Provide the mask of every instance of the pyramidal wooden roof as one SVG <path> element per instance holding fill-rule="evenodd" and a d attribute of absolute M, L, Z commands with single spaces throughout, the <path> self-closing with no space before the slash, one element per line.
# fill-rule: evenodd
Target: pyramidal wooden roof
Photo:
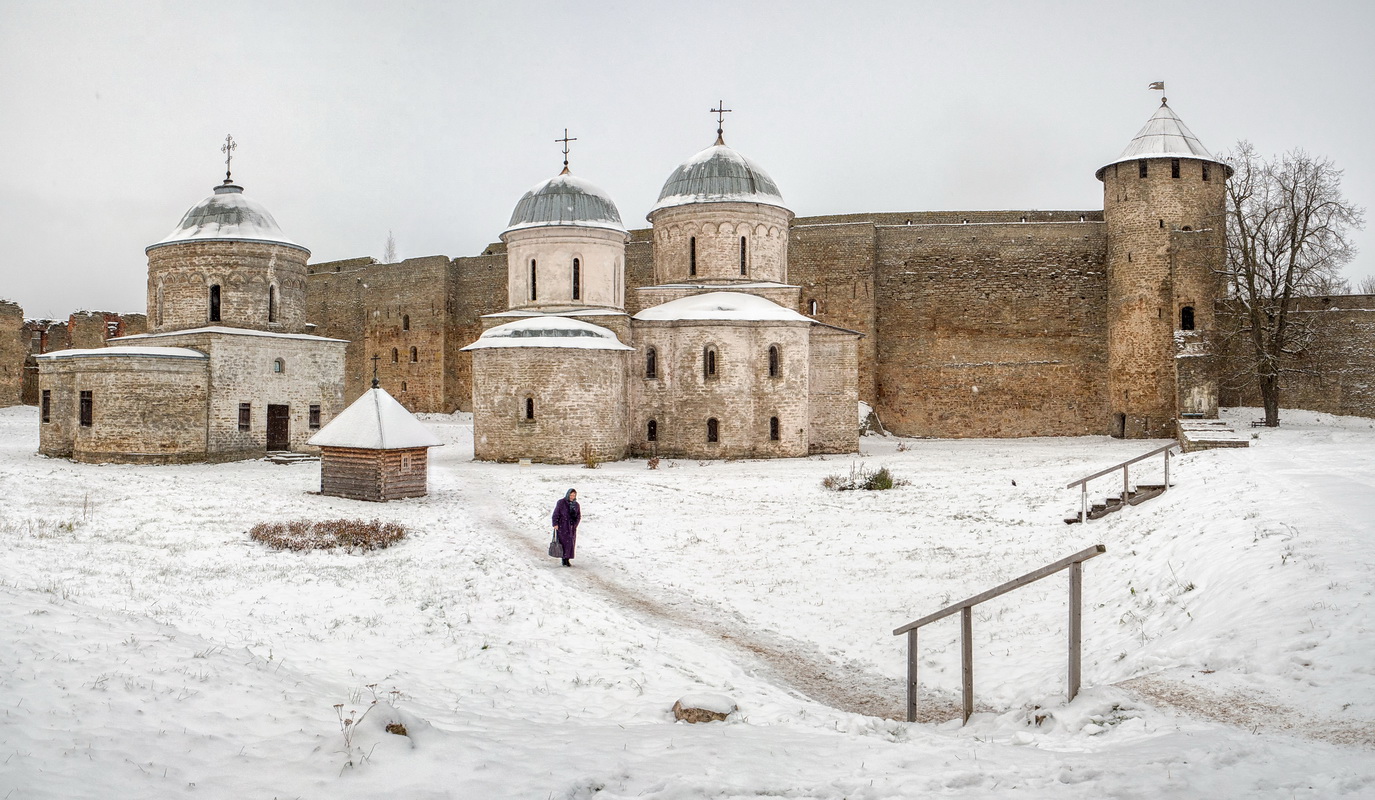
<path fill-rule="evenodd" d="M 308 444 L 315 446 L 384 450 L 442 446 L 442 442 L 413 415 L 382 388 L 373 388 L 366 392 L 321 430 L 308 440 Z"/>

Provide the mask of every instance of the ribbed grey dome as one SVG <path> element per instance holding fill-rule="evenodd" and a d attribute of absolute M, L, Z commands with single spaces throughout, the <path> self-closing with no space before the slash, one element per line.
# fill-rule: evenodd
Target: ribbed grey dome
<path fill-rule="evenodd" d="M 664 184 L 654 210 L 693 203 L 724 202 L 751 202 L 786 207 L 776 184 L 762 168 L 735 150 L 719 142 L 701 151 L 676 168 Z"/>
<path fill-rule="evenodd" d="M 162 246 L 195 241 L 251 241 L 286 245 L 310 252 L 307 248 L 285 237 L 272 215 L 261 205 L 243 195 L 242 187 L 228 183 L 214 187 L 214 193 L 189 210 L 173 232 L 163 239 L 147 247 L 146 251 Z"/>
<path fill-rule="evenodd" d="M 568 226 L 601 228 L 625 232 L 616 204 L 604 191 L 589 182 L 565 173 L 536 185 L 524 194 L 515 207 L 506 231 L 547 226 Z"/>

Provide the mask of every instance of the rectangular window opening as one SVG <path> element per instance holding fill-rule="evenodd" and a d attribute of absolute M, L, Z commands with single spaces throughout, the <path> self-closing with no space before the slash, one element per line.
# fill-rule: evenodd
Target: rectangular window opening
<path fill-rule="evenodd" d="M 251 428 L 251 403 L 240 403 L 238 409 L 238 431 L 249 431 Z"/>
<path fill-rule="evenodd" d="M 46 389 L 41 392 L 41 423 L 50 423 L 51 401 L 51 391 Z"/>
<path fill-rule="evenodd" d="M 321 406 L 318 404 L 311 404 L 309 407 L 309 425 L 310 429 L 319 429 L 321 426 Z"/>
<path fill-rule="evenodd" d="M 93 395 L 92 391 L 81 391 L 79 397 L 79 422 L 82 427 L 92 427 L 93 423 Z"/>

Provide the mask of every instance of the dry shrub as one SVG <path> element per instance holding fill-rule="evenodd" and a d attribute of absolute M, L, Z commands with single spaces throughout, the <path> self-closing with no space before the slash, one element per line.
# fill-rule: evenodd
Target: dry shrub
<path fill-rule="evenodd" d="M 660 460 L 658 456 L 648 459 L 647 463 L 648 469 L 653 470 L 658 469 L 660 462 Z"/>
<path fill-rule="evenodd" d="M 589 469 L 595 469 L 599 468 L 599 463 L 593 453 L 591 442 L 585 442 L 582 447 L 581 455 L 584 468 Z"/>
<path fill-rule="evenodd" d="M 406 534 L 405 527 L 390 522 L 336 519 L 319 521 L 266 522 L 255 525 L 249 532 L 250 538 L 276 549 L 297 551 L 341 548 L 364 551 L 385 548 L 403 539 Z"/>

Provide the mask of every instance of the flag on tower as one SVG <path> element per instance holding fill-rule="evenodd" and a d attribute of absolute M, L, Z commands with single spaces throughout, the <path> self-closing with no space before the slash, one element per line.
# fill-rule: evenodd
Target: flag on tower
<path fill-rule="evenodd" d="M 1148 89 L 1153 90 L 1165 90 L 1165 83 L 1162 81 L 1156 81 L 1158 82 L 1153 82 L 1149 85 Z"/>

